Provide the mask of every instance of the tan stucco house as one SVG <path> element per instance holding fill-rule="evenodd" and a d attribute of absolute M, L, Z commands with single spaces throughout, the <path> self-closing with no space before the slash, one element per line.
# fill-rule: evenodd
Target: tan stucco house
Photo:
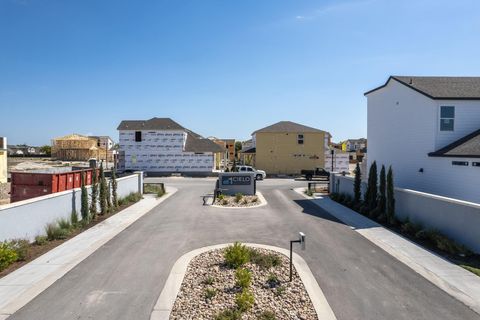
<path fill-rule="evenodd" d="M 254 164 L 257 169 L 265 170 L 269 174 L 280 174 L 293 175 L 300 174 L 301 169 L 313 169 L 317 167 L 324 167 L 325 163 L 325 159 L 324 155 L 328 147 L 330 136 L 328 132 L 289 121 L 282 121 L 256 131 L 252 135 L 253 148 L 245 151 L 254 154 Z"/>

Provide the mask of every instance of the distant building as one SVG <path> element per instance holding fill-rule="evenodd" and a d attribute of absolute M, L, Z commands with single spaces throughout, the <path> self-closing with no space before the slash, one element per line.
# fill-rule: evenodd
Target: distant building
<path fill-rule="evenodd" d="M 368 166 L 375 160 L 378 165 L 393 166 L 396 186 L 448 197 L 480 203 L 480 193 L 477 187 L 480 180 L 480 77 L 425 77 L 391 76 L 384 85 L 365 93 L 368 100 Z"/>
<path fill-rule="evenodd" d="M 112 151 L 98 146 L 99 143 L 97 139 L 77 134 L 72 134 L 62 137 L 56 138 L 52 140 L 52 158 L 64 161 L 87 161 L 92 158 L 99 160 L 106 160 L 111 163 L 114 159 Z"/>
<path fill-rule="evenodd" d="M 149 120 L 126 120 L 121 122 L 117 129 L 119 133 L 119 169 L 124 170 L 140 170 L 152 173 L 162 174 L 181 173 L 196 175 L 207 175 L 215 171 L 216 156 L 226 151 L 221 146 L 185 128 L 169 118 L 153 118 Z"/>
<path fill-rule="evenodd" d="M 22 145 L 8 145 L 7 147 L 8 155 L 13 156 L 38 156 L 45 155 L 45 153 L 41 152 L 41 148 L 39 147 L 29 146 L 24 144 Z"/>
<path fill-rule="evenodd" d="M 359 138 L 361 139 L 349 139 L 343 142 L 342 143 L 342 151 L 351 152 L 358 152 L 366 149 L 367 147 L 367 139 L 363 138 Z"/>
<path fill-rule="evenodd" d="M 317 167 L 325 167 L 325 152 L 328 148 L 331 136 L 328 132 L 289 121 L 282 121 L 256 131 L 252 135 L 253 147 L 249 150 L 245 150 L 244 153 L 250 153 L 255 166 L 259 169 L 265 170 L 269 174 L 282 174 L 293 175 L 300 174 L 301 169 L 313 169 Z"/>
<path fill-rule="evenodd" d="M 0 137 L 0 183 L 6 183 L 7 181 L 7 158 L 8 154 L 7 149 L 7 138 L 5 137 Z"/>
<path fill-rule="evenodd" d="M 89 136 L 89 138 L 92 138 L 97 140 L 97 147 L 104 149 L 111 150 L 114 146 L 114 141 L 108 136 Z"/>

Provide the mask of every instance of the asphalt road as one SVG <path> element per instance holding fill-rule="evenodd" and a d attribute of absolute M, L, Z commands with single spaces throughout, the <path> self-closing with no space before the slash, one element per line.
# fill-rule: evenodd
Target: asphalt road
<path fill-rule="evenodd" d="M 339 320 L 434 319 L 480 319 L 478 315 L 462 304 L 442 291 L 351 229 L 292 191 L 293 187 L 304 186 L 306 182 L 295 182 L 291 180 L 267 180 L 259 183 L 259 189 L 269 202 L 268 206 L 246 210 L 230 210 L 202 206 L 201 195 L 213 191 L 214 180 L 173 178 L 169 179 L 158 179 L 180 189 L 175 195 L 154 209 L 102 247 L 12 316 L 10 320 L 94 319 L 137 320 L 147 320 L 174 263 L 184 253 L 203 246 L 236 241 L 251 242 L 288 248 L 290 239 L 296 239 L 298 231 L 307 233 L 307 250 L 303 251 L 296 250 L 308 263 L 334 312 Z"/>

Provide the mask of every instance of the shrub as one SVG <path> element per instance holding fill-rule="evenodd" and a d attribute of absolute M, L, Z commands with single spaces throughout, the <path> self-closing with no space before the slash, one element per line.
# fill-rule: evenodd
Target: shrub
<path fill-rule="evenodd" d="M 286 290 L 284 286 L 279 286 L 275 289 L 274 294 L 274 295 L 278 297 L 284 294 Z"/>
<path fill-rule="evenodd" d="M 244 245 L 238 242 L 235 242 L 234 244 L 226 248 L 224 254 L 225 262 L 228 267 L 237 269 L 239 267 L 243 265 L 249 261 L 250 259 L 249 249 Z"/>
<path fill-rule="evenodd" d="M 369 210 L 373 210 L 377 205 L 377 168 L 376 161 L 374 161 L 371 166 L 369 170 L 367 189 L 365 193 L 365 202 Z"/>
<path fill-rule="evenodd" d="M 254 249 L 250 249 L 250 261 L 258 266 L 263 269 L 269 269 L 273 267 L 275 267 L 281 264 L 281 259 L 280 257 L 276 255 L 271 253 L 267 254 L 262 253 Z"/>
<path fill-rule="evenodd" d="M 253 203 L 257 203 L 259 200 L 260 199 L 256 196 L 252 198 L 251 202 Z"/>
<path fill-rule="evenodd" d="M 2 271 L 17 260 L 18 257 L 16 252 L 11 246 L 8 242 L 3 242 L 1 243 L 0 244 L 0 271 Z"/>
<path fill-rule="evenodd" d="M 140 193 L 136 192 L 135 192 L 130 193 L 130 194 L 123 198 L 123 204 L 126 204 L 133 203 L 137 202 L 142 199 L 142 195 Z"/>
<path fill-rule="evenodd" d="M 239 310 L 233 309 L 227 309 L 217 314 L 214 318 L 216 320 L 237 320 L 241 319 L 241 313 Z"/>
<path fill-rule="evenodd" d="M 354 181 L 354 200 L 355 204 L 359 203 L 361 200 L 361 171 L 358 161 L 354 172 L 355 176 Z"/>
<path fill-rule="evenodd" d="M 46 225 L 45 230 L 45 231 L 47 235 L 47 239 L 51 241 L 54 240 L 65 239 L 67 238 L 69 233 L 67 229 L 63 229 L 59 227 L 57 223 L 50 223 Z"/>
<path fill-rule="evenodd" d="M 104 172 L 103 165 L 102 163 L 100 166 L 100 179 L 99 194 L 100 210 L 100 214 L 103 215 L 107 213 L 108 207 L 107 200 L 107 196 L 108 188 Z"/>
<path fill-rule="evenodd" d="M 221 201 L 225 199 L 225 195 L 223 194 L 219 194 L 217 197 L 218 200 Z"/>
<path fill-rule="evenodd" d="M 245 289 L 249 287 L 251 283 L 251 274 L 250 270 L 243 268 L 239 268 L 235 273 L 236 282 L 236 286 L 241 287 L 239 288 Z"/>
<path fill-rule="evenodd" d="M 98 192 L 98 171 L 95 167 L 92 172 L 92 186 L 91 193 L 90 214 L 93 220 L 96 216 L 97 212 Z"/>
<path fill-rule="evenodd" d="M 154 194 L 158 197 L 162 197 L 165 193 L 165 190 L 163 184 L 145 184 L 144 187 L 144 193 L 149 194 Z"/>
<path fill-rule="evenodd" d="M 78 226 L 79 223 L 78 216 L 77 212 L 74 210 L 72 210 L 70 220 L 71 225 L 74 227 Z M 87 215 L 88 217 L 88 214 Z"/>
<path fill-rule="evenodd" d="M 254 296 L 248 289 L 246 289 L 236 295 L 235 301 L 237 308 L 240 312 L 244 312 L 250 310 L 253 305 L 255 301 Z"/>
<path fill-rule="evenodd" d="M 274 313 L 271 311 L 265 311 L 258 315 L 257 318 L 259 320 L 275 320 L 277 319 L 275 313 Z"/>
<path fill-rule="evenodd" d="M 212 277 L 210 276 L 206 278 L 203 282 L 203 284 L 208 285 L 212 285 L 214 283 L 215 279 Z"/>
<path fill-rule="evenodd" d="M 393 225 L 397 224 L 397 222 L 395 218 L 395 208 L 394 187 L 393 174 L 392 167 L 390 166 L 388 171 L 386 185 L 386 213 L 390 224 Z"/>
<path fill-rule="evenodd" d="M 88 202 L 88 193 L 85 184 L 85 174 L 86 173 L 82 172 L 81 177 L 81 214 L 82 220 L 86 220 L 85 221 L 89 220 L 90 216 Z M 72 210 L 72 215 L 71 220 L 72 224 L 77 225 L 78 223 L 78 216 L 76 212 L 75 211 L 75 216 L 76 222 L 74 222 L 73 212 Z"/>
<path fill-rule="evenodd" d="M 420 225 L 414 223 L 409 221 L 409 219 L 407 219 L 401 226 L 401 230 L 402 232 L 407 234 L 413 236 L 422 229 Z"/>
<path fill-rule="evenodd" d="M 378 194 L 377 209 L 378 213 L 377 216 L 385 212 L 386 208 L 386 178 L 385 167 L 386 166 L 382 165 L 380 173 L 379 183 Z"/>
<path fill-rule="evenodd" d="M 27 239 L 14 239 L 9 242 L 10 247 L 16 252 L 18 262 L 19 261 L 24 261 L 27 259 L 30 243 Z"/>
<path fill-rule="evenodd" d="M 221 201 L 222 205 L 228 205 L 229 201 L 226 199 L 224 199 Z"/>
<path fill-rule="evenodd" d="M 342 193 L 341 195 L 340 193 L 337 199 L 337 200 L 339 203 L 343 203 L 345 199 L 345 194 Z"/>
<path fill-rule="evenodd" d="M 268 278 L 267 280 L 267 284 L 268 284 L 270 288 L 275 288 L 279 286 L 280 285 L 280 281 L 277 276 L 273 273 L 270 273 Z"/>
<path fill-rule="evenodd" d="M 242 204 L 246 205 L 247 203 L 248 205 L 248 201 L 247 198 L 245 198 L 242 200 Z"/>
<path fill-rule="evenodd" d="M 116 172 L 115 165 L 112 170 L 112 175 L 111 179 L 112 185 L 112 204 L 114 208 L 117 208 L 118 206 L 118 202 L 117 189 L 118 185 L 116 177 Z"/>
<path fill-rule="evenodd" d="M 211 300 L 217 293 L 217 289 L 207 288 L 204 293 L 205 293 L 205 297 L 207 300 Z"/>
<path fill-rule="evenodd" d="M 235 202 L 237 202 L 237 203 L 241 201 L 243 197 L 243 194 L 241 193 L 237 193 L 235 196 Z"/>
<path fill-rule="evenodd" d="M 46 236 L 43 236 L 39 235 L 35 237 L 35 244 L 37 245 L 41 245 L 39 246 L 47 244 L 48 240 Z"/>
<path fill-rule="evenodd" d="M 437 248 L 448 253 L 452 255 L 460 255 L 467 256 L 472 255 L 472 252 L 467 248 L 435 230 L 431 230 L 428 234 L 431 241 L 435 244 Z"/>
<path fill-rule="evenodd" d="M 64 218 L 60 218 L 58 221 L 58 226 L 62 229 L 68 230 L 68 231 L 72 229 L 72 225 L 69 220 L 68 220 Z"/>

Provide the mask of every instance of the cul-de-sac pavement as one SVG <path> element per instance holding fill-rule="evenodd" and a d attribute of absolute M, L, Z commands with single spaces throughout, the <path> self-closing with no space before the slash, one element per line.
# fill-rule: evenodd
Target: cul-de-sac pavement
<path fill-rule="evenodd" d="M 305 182 L 288 179 L 269 179 L 258 183 L 258 189 L 269 203 L 265 206 L 240 210 L 203 206 L 201 197 L 214 189 L 215 178 L 146 178 L 148 182 L 162 182 L 179 190 L 97 250 L 9 318 L 13 320 L 52 319 L 130 319 L 148 320 L 175 261 L 185 253 L 200 247 L 237 241 L 271 245 L 288 249 L 289 240 L 294 239 L 300 230 L 307 234 L 307 247 L 305 251 L 296 250 L 307 262 L 337 319 L 349 320 L 354 319 L 480 319 L 476 313 L 365 238 L 360 234 L 293 190 L 305 186 Z"/>

